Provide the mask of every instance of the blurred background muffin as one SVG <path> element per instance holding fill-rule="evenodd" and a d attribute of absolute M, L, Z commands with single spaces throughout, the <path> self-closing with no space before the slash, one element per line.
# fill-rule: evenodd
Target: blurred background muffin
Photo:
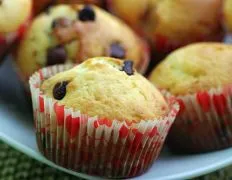
<path fill-rule="evenodd" d="M 1 0 L 0 3 L 0 62 L 8 51 L 13 43 L 18 39 L 20 39 L 23 35 L 26 29 L 31 13 L 31 0 Z"/>
<path fill-rule="evenodd" d="M 232 79 L 230 75 L 232 68 L 232 45 L 228 45 L 221 43 L 197 43 L 181 48 L 173 52 L 156 67 L 150 77 L 150 79 L 157 87 L 161 88 L 166 95 L 170 94 L 175 96 L 178 100 L 180 104 L 180 112 L 174 124 L 171 129 L 168 140 L 168 144 L 171 149 L 180 153 L 187 152 L 196 153 L 216 150 L 232 146 L 232 123 L 231 119 L 232 115 L 231 107 L 232 99 Z"/>
<path fill-rule="evenodd" d="M 123 19 L 140 33 L 145 35 L 152 44 L 154 53 L 159 55 L 164 56 L 169 52 L 177 48 L 194 42 L 203 41 L 221 40 L 222 38 L 221 14 L 222 0 L 181 0 L 177 1 L 171 0 L 129 0 L 125 1 L 121 0 L 109 0 L 109 9 L 116 15 Z M 161 58 L 155 56 L 152 61 L 157 61 Z M 154 62 L 155 65 L 158 62 Z"/>
<path fill-rule="evenodd" d="M 223 10 L 223 14 L 225 26 L 228 32 L 229 31 L 231 34 L 232 30 L 232 0 L 224 0 Z"/>
<path fill-rule="evenodd" d="M 50 6 L 58 4 L 84 4 L 82 3 L 89 4 L 94 4 L 101 7 L 105 7 L 105 0 L 33 0 L 33 5 L 34 13 L 35 15 L 41 12 Z"/>
<path fill-rule="evenodd" d="M 109 56 L 117 58 L 133 60 L 134 64 L 138 71 L 143 72 L 145 71 L 149 60 L 149 53 L 146 45 L 128 26 L 118 19 L 98 7 L 89 5 L 59 5 L 52 8 L 50 8 L 48 12 L 42 14 L 36 18 L 34 20 L 18 49 L 16 61 L 24 80 L 27 80 L 32 73 L 40 68 L 50 65 L 68 63 L 79 63 L 90 57 L 103 56 Z"/>

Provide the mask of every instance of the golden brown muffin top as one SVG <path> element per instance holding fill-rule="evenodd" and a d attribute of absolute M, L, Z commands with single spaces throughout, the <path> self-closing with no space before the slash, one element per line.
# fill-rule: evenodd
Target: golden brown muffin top
<path fill-rule="evenodd" d="M 22 24 L 29 18 L 31 11 L 31 0 L 1 0 L 0 3 L 0 33 L 7 33 L 16 31 L 19 27 Z"/>
<path fill-rule="evenodd" d="M 147 80 L 142 75 L 138 74 L 132 66 L 131 61 L 122 61 L 118 59 L 101 57 L 97 57 L 88 60 L 70 70 L 58 74 L 43 82 L 42 87 L 44 94 L 58 100 L 59 104 L 64 105 L 68 108 L 72 108 L 90 116 L 98 116 L 102 118 L 116 119 L 121 121 L 124 120 L 132 121 L 133 120 L 137 122 L 141 120 L 151 120 L 165 116 L 168 110 L 168 106 L 160 92 Z"/>
<path fill-rule="evenodd" d="M 151 38 L 155 35 L 153 34 L 159 35 L 161 34 L 167 38 L 171 41 L 175 41 L 184 43 L 188 43 L 194 41 L 199 41 L 206 36 L 209 36 L 214 33 L 218 32 L 220 23 L 219 22 L 220 12 L 222 1 L 220 0 L 176 0 L 178 1 L 170 0 L 153 0 L 150 6 L 154 7 L 147 19 L 149 23 L 146 29 Z"/>
<path fill-rule="evenodd" d="M 143 62 L 145 62 L 144 54 L 146 54 L 144 47 L 140 40 L 131 29 L 117 18 L 95 6 L 73 5 L 59 5 L 52 8 L 50 8 L 48 12 L 42 14 L 35 19 L 25 36 L 19 47 L 17 61 L 19 67 L 22 73 L 26 76 L 30 75 L 35 71 L 44 66 L 71 62 L 75 63 L 79 63 L 88 58 L 99 56 L 107 56 L 116 57 L 122 59 L 129 59 L 133 60 L 135 65 L 139 70 L 144 69 Z"/>
<path fill-rule="evenodd" d="M 169 91 L 175 95 L 183 95 L 211 89 L 211 88 L 215 88 L 230 84 L 232 83 L 231 73 L 232 71 L 232 45 L 228 45 L 220 43 L 196 43 L 179 49 L 170 54 L 167 58 L 162 61 L 153 71 L 150 77 L 150 81 L 156 85 L 160 88 L 165 89 Z"/>
<path fill-rule="evenodd" d="M 183 45 L 188 43 L 197 41 L 201 41 L 205 39 L 209 39 L 213 35 L 221 31 L 220 17 L 222 2 L 222 0 L 142 0 L 126 0 L 128 1 L 120 0 L 111 0 L 111 7 L 113 12 L 120 17 L 125 20 L 131 25 L 136 28 L 141 29 L 141 27 L 148 38 L 154 40 L 155 46 L 160 46 L 167 41 L 169 45 L 176 46 Z"/>

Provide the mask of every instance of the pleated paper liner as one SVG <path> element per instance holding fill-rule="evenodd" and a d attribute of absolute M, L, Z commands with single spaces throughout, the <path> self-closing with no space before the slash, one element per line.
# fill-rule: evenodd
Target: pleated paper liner
<path fill-rule="evenodd" d="M 180 111 L 172 127 L 168 136 L 167 141 L 168 145 L 172 151 L 179 153 L 199 153 L 212 151 L 232 147 L 232 86 L 230 85 L 222 88 L 212 89 L 208 91 L 200 92 L 190 95 L 180 96 L 176 97 L 179 102 L 180 106 Z M 167 98 L 170 94 L 164 91 L 163 92 Z"/>
<path fill-rule="evenodd" d="M 34 74 L 30 79 L 30 84 L 33 106 L 37 141 L 39 149 L 48 159 L 64 167 L 77 171 L 100 176 L 117 178 L 137 176 L 146 171 L 151 166 L 153 161 L 157 158 L 163 145 L 167 134 L 174 120 L 179 109 L 179 104 L 170 99 L 170 112 L 162 119 L 147 120 L 138 122 L 130 121 L 121 121 L 95 117 L 88 117 L 88 116 L 59 105 L 56 101 L 43 94 L 40 90 L 40 86 L 43 80 L 59 72 L 61 72 L 70 68 L 67 64 L 45 68 Z"/>

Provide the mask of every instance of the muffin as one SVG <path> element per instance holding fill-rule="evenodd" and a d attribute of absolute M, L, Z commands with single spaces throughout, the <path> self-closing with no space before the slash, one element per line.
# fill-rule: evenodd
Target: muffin
<path fill-rule="evenodd" d="M 180 112 L 170 132 L 168 139 L 168 146 L 174 151 L 183 153 L 195 153 L 206 152 L 226 148 L 232 146 L 232 121 L 230 120 L 232 116 L 231 105 L 232 96 L 231 89 L 232 80 L 229 73 L 232 71 L 232 45 L 229 45 L 217 43 L 198 43 L 196 44 L 190 45 L 177 50 L 172 53 L 155 68 L 150 77 L 151 82 L 163 90 L 164 96 L 174 95 L 180 104 Z"/>
<path fill-rule="evenodd" d="M 57 65 L 40 70 L 30 78 L 30 85 L 34 110 L 34 114 L 38 146 L 41 152 L 49 159 L 60 165 L 80 172 L 114 178 L 130 177 L 138 175 L 148 169 L 159 154 L 169 129 L 178 111 L 178 106 L 174 101 L 166 102 L 160 92 L 147 80 L 133 68 L 133 61 L 128 60 L 124 61 L 118 59 L 103 57 L 97 57 L 85 61 L 81 64 L 70 69 L 70 65 Z"/>
<path fill-rule="evenodd" d="M 232 32 L 232 0 L 224 0 L 223 11 L 224 22 L 227 30 L 230 32 Z"/>
<path fill-rule="evenodd" d="M 11 46 L 17 39 L 20 39 L 25 31 L 31 12 L 31 1 L 29 0 L 1 0 L 0 3 L 0 62 Z"/>
<path fill-rule="evenodd" d="M 80 3 L 78 4 L 84 3 L 89 4 L 93 4 L 97 5 L 101 7 L 105 7 L 104 2 L 105 4 L 104 0 L 33 0 L 33 4 L 34 14 L 36 15 L 41 12 L 47 8 L 52 5 L 59 4 L 75 4 Z"/>
<path fill-rule="evenodd" d="M 146 43 L 140 38 L 126 25 L 118 19 L 98 7 L 89 5 L 59 5 L 50 9 L 48 13 L 43 13 L 33 21 L 24 39 L 20 44 L 17 55 L 17 64 L 21 73 L 22 78 L 27 81 L 30 75 L 37 70 L 43 67 L 50 65 L 68 63 L 80 63 L 87 58 L 101 56 L 109 56 L 122 59 L 132 59 L 139 72 L 144 72 L 147 66 L 149 59 L 149 54 Z"/>
<path fill-rule="evenodd" d="M 168 0 L 142 0 L 129 0 L 125 1 L 121 0 L 109 0 L 110 10 L 124 20 L 133 27 L 139 32 L 145 35 L 152 43 L 156 52 L 168 52 L 179 47 L 193 42 L 211 40 L 216 40 L 221 38 L 222 30 L 220 22 L 220 17 L 222 2 L 222 0 L 182 0 L 178 1 Z"/>

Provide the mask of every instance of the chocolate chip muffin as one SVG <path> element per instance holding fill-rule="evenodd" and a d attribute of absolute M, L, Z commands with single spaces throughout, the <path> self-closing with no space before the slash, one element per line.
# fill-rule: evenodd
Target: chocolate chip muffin
<path fill-rule="evenodd" d="M 178 106 L 165 101 L 162 95 L 150 82 L 137 72 L 133 66 L 133 61 L 102 57 L 98 57 L 87 60 L 81 64 L 69 70 L 65 65 L 54 66 L 41 69 L 30 78 L 30 85 L 32 96 L 38 144 L 39 149 L 46 157 L 62 166 L 81 172 L 108 177 L 120 178 L 136 176 L 146 171 L 158 156 L 163 145 L 165 138 L 178 110 Z"/>
<path fill-rule="evenodd" d="M 155 50 L 159 52 L 168 52 L 179 47 L 193 42 L 211 40 L 216 40 L 221 37 L 222 28 L 220 22 L 220 16 L 221 12 L 222 0 L 209 0 L 205 1 L 199 0 L 182 0 L 178 1 L 168 0 L 161 0 L 157 1 L 151 0 L 129 0 L 125 1 L 121 0 L 108 0 L 110 1 L 109 5 L 112 12 L 122 18 L 138 31 L 143 33 L 150 40 L 151 40 Z"/>
<path fill-rule="evenodd" d="M 75 110 L 80 110 L 82 114 L 87 114 L 91 116 L 95 116 L 97 115 L 102 118 L 115 119 L 122 121 L 126 119 L 133 120 L 137 122 L 143 119 L 151 119 L 163 117 L 167 110 L 167 105 L 161 94 L 143 77 L 134 70 L 133 65 L 133 61 L 124 61 L 108 58 L 93 58 L 95 59 L 90 59 L 69 71 L 66 71 L 55 76 L 45 81 L 40 89 L 48 96 L 58 100 L 59 104 L 64 105 Z"/>
<path fill-rule="evenodd" d="M 167 97 L 170 94 L 175 96 L 179 101 L 181 108 L 180 112 L 171 130 L 168 142 L 171 148 L 172 149 L 179 152 L 191 152 L 195 153 L 204 152 L 220 149 L 232 146 L 232 121 L 229 120 L 232 116 L 231 105 L 232 96 L 231 89 L 232 80 L 229 73 L 232 71 L 232 45 L 228 45 L 220 43 L 199 43 L 197 44 L 190 45 L 173 52 L 156 67 L 150 77 L 150 79 L 157 87 L 162 88 Z"/>
<path fill-rule="evenodd" d="M 229 32 L 232 32 L 232 0 L 224 0 L 223 13 L 224 21 L 226 28 Z"/>
<path fill-rule="evenodd" d="M 21 38 L 25 30 L 25 28 L 31 14 L 31 1 L 29 0 L 1 0 L 0 3 L 0 61 L 10 47 L 16 40 L 17 38 Z"/>
<path fill-rule="evenodd" d="M 130 28 L 118 19 L 103 10 L 102 10 L 95 6 L 87 5 L 59 5 L 49 9 L 49 13 L 44 13 L 35 19 L 24 38 L 19 47 L 17 61 L 18 66 L 25 80 L 35 71 L 42 67 L 56 64 L 71 63 L 79 63 L 90 57 L 103 56 L 109 56 L 122 59 L 130 59 L 134 61 L 135 66 L 140 72 L 144 72 L 148 63 L 149 57 L 146 45 Z"/>
<path fill-rule="evenodd" d="M 50 6 L 58 4 L 83 4 L 81 3 L 88 4 L 94 4 L 101 7 L 105 7 L 105 0 L 33 0 L 33 4 L 34 14 L 36 15 L 44 10 Z"/>
<path fill-rule="evenodd" d="M 160 87 L 166 89 L 170 92 L 175 95 L 183 95 L 190 94 L 194 93 L 198 91 L 205 91 L 232 83 L 232 79 L 230 77 L 230 72 L 232 69 L 232 45 L 228 45 L 220 43 L 198 43 L 196 44 L 190 45 L 175 51 L 171 54 L 165 59 L 154 70 L 150 77 L 150 80 Z"/>

